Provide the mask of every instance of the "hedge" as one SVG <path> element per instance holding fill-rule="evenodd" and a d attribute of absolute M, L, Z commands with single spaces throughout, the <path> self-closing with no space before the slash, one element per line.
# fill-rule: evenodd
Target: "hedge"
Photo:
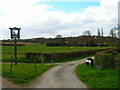
<path fill-rule="evenodd" d="M 104 50 L 106 51 L 102 51 L 95 54 L 95 60 L 96 68 L 102 70 L 102 69 L 106 69 L 115 68 L 115 58 L 117 54 L 113 53 L 112 54 L 112 50 Z"/>
<path fill-rule="evenodd" d="M 90 56 L 95 54 L 97 52 L 105 50 L 109 50 L 107 49 L 97 49 L 95 50 L 80 51 L 70 52 L 65 52 L 51 53 L 41 53 L 37 52 L 33 53 L 34 52 L 24 53 L 20 53 L 18 54 L 22 56 L 18 58 L 18 62 L 30 63 L 34 63 L 34 61 L 35 59 L 37 63 L 42 63 L 42 60 L 44 60 L 44 63 L 51 63 L 51 61 L 54 63 L 63 62 L 69 60 L 77 59 Z M 11 58 L 7 58 L 9 59 L 2 60 L 5 61 L 11 61 Z"/>
<path fill-rule="evenodd" d="M 14 44 L 2 44 L 2 46 L 14 46 Z M 25 44 L 17 44 L 17 46 L 25 46 Z"/>
<path fill-rule="evenodd" d="M 79 58 L 77 57 L 81 58 L 80 57 L 93 55 L 97 52 L 102 51 L 107 49 L 98 49 L 96 50 L 92 50 L 82 51 L 70 52 L 66 52 L 52 53 L 28 53 L 26 54 L 26 58 L 27 62 L 29 59 L 30 61 L 33 60 L 33 57 L 37 57 L 37 62 L 41 62 L 42 61 L 41 58 L 42 56 L 44 58 L 44 62 L 46 63 L 50 63 L 52 59 L 53 62 L 61 62 L 68 59 L 73 58 Z"/>

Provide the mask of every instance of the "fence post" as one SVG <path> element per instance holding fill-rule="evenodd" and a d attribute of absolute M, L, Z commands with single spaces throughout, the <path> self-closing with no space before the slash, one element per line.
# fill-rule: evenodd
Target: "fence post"
<path fill-rule="evenodd" d="M 7 61 L 9 57 L 7 53 L 6 55 L 7 59 Z"/>
<path fill-rule="evenodd" d="M 10 71 L 12 74 L 12 68 L 13 56 L 12 56 L 11 60 L 11 64 Z"/>
<path fill-rule="evenodd" d="M 53 63 L 52 59 L 51 62 L 52 63 Z"/>
<path fill-rule="evenodd" d="M 36 56 L 34 56 L 34 61 L 35 71 L 37 71 L 36 64 Z"/>
<path fill-rule="evenodd" d="M 44 62 L 44 57 L 42 57 L 42 65 Z"/>

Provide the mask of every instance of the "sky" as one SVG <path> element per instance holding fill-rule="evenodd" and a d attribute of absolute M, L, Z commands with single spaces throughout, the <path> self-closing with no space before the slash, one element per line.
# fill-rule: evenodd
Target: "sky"
<path fill-rule="evenodd" d="M 90 30 L 92 34 L 93 35 L 97 35 L 97 29 L 102 29 L 104 30 L 104 34 L 105 36 L 109 35 L 109 31 L 114 27 L 117 26 L 118 20 L 118 1 L 120 0 L 0 0 L 0 39 L 10 39 L 10 32 L 9 28 L 12 27 L 16 27 L 21 28 L 20 35 L 21 33 L 21 39 L 34 38 L 38 38 L 42 37 L 47 38 L 53 38 L 60 34 L 61 35 L 64 37 L 78 36 L 82 35 L 83 32 L 87 30 Z"/>

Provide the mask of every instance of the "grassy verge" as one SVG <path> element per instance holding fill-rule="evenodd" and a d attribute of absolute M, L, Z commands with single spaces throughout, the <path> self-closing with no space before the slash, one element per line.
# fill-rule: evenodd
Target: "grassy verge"
<path fill-rule="evenodd" d="M 77 76 L 79 76 L 83 82 L 87 83 L 89 87 L 94 88 L 118 88 L 118 70 L 117 69 L 103 70 L 99 70 L 95 69 L 95 67 L 86 66 L 86 64 L 81 64 L 83 65 L 78 66 L 76 70 Z"/>
<path fill-rule="evenodd" d="M 37 64 L 37 71 L 35 71 L 34 64 L 20 64 L 14 65 L 13 63 L 13 71 L 14 72 L 10 73 L 10 64 L 2 64 L 2 76 L 8 78 L 10 78 L 8 79 L 15 81 L 13 82 L 22 86 L 29 85 L 29 83 L 30 81 L 35 79 L 36 77 L 41 75 L 46 71 L 56 65 L 47 65 Z"/>

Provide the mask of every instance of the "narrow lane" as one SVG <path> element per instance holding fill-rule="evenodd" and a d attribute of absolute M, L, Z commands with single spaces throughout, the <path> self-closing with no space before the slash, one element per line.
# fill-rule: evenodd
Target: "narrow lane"
<path fill-rule="evenodd" d="M 61 64 L 58 64 L 58 66 L 54 67 L 48 71 L 43 74 L 36 82 L 37 83 L 34 83 L 33 87 L 36 88 L 87 88 L 87 86 L 77 77 L 75 72 L 76 68 L 76 66 L 78 66 L 80 64 L 84 63 L 86 59 L 82 59 L 82 60 L 70 62 Z M 92 58 L 94 58 L 93 56 Z"/>

